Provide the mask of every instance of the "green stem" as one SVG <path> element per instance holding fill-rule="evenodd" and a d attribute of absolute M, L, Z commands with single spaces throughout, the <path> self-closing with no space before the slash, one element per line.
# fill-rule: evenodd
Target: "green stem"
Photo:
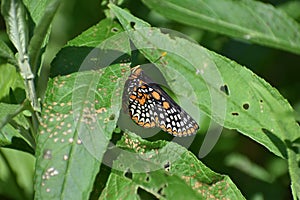
<path fill-rule="evenodd" d="M 19 66 L 21 74 L 24 80 L 25 84 L 26 95 L 29 100 L 31 103 L 33 110 L 37 112 L 40 112 L 40 107 L 37 99 L 34 82 L 34 75 L 31 70 L 31 68 L 29 62 L 28 56 L 24 55 L 24 57 L 19 59 Z"/>
<path fill-rule="evenodd" d="M 0 130 L 8 123 L 16 116 L 20 113 L 27 109 L 28 105 L 27 106 L 27 102 L 26 100 L 23 104 L 22 103 L 18 109 L 17 109 L 12 113 L 5 116 L 0 123 Z"/>

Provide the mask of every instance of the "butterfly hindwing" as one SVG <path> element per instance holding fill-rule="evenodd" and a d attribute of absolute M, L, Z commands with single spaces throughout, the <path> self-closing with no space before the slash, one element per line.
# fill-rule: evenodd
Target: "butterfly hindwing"
<path fill-rule="evenodd" d="M 149 98 L 151 98 L 149 94 L 151 91 L 151 87 L 150 89 L 143 86 L 142 87 L 136 88 L 133 90 L 129 97 L 129 107 L 128 105 L 130 115 L 131 117 L 137 124 L 146 128 L 155 127 L 157 122 L 155 121 L 157 121 L 153 112 L 153 107 L 155 106 L 155 102 L 154 102 Z"/>

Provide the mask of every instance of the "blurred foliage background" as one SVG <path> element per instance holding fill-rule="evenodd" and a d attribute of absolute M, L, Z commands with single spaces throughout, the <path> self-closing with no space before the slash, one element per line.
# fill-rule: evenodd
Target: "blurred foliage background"
<path fill-rule="evenodd" d="M 264 79 L 280 91 L 280 92 L 290 103 L 296 111 L 300 112 L 300 80 L 299 76 L 300 72 L 300 56 L 287 52 L 279 50 L 247 43 L 225 36 L 191 27 L 169 20 L 158 14 L 148 9 L 141 1 L 135 0 L 124 0 L 121 6 L 128 9 L 132 14 L 148 22 L 153 26 L 173 29 L 189 36 L 205 47 L 229 58 L 245 66 Z M 229 175 L 247 199 L 291 199 L 290 182 L 287 172 L 287 166 L 285 162 L 279 158 L 277 158 L 260 145 L 236 132 L 224 129 L 219 141 L 212 151 L 205 158 L 201 159 L 208 167 L 217 172 Z M 46 51 L 46 70 L 49 70 L 51 61 L 59 50 L 71 39 L 98 22 L 105 17 L 106 3 L 96 0 L 65 0 L 62 4 L 54 20 L 50 42 Z M 13 150 L 1 149 L 0 154 L 0 199 L 22 199 L 22 195 L 30 199 L 33 193 L 32 184 L 33 178 L 34 157 L 25 153 L 19 152 Z M 299 2 L 295 1 L 274 0 L 270 1 L 262 1 L 283 9 L 296 20 L 300 23 L 300 7 Z M 198 135 L 190 149 L 193 152 L 197 155 L 201 143 L 205 135 Z M 0 39 L 8 41 L 5 31 L 4 19 L 0 19 Z M 7 162 L 13 163 L 14 171 L 10 171 L 4 167 Z"/>

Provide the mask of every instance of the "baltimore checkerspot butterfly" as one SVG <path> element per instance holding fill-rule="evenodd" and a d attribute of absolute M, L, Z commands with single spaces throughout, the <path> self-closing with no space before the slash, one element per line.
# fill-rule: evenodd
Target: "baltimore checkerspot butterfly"
<path fill-rule="evenodd" d="M 188 136 L 196 133 L 199 128 L 197 122 L 178 105 L 160 86 L 152 81 L 144 72 L 140 67 L 141 66 L 137 66 L 131 69 L 131 73 L 125 85 L 125 95 L 123 95 L 123 101 L 128 103 L 124 105 L 129 109 L 125 109 L 128 111 L 131 118 L 136 124 L 145 128 L 155 127 L 159 127 L 163 130 L 175 136 Z"/>

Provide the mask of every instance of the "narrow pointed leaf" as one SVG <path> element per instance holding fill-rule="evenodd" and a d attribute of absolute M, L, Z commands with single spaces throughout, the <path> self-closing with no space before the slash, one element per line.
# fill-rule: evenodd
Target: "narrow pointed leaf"
<path fill-rule="evenodd" d="M 1 3 L 1 11 L 5 21 L 8 35 L 10 39 L 19 53 L 22 59 L 27 52 L 28 38 L 28 25 L 26 19 L 26 9 L 23 4 L 21 0 L 3 0 Z"/>
<path fill-rule="evenodd" d="M 23 0 L 24 4 L 27 8 L 30 14 L 32 19 L 35 24 L 38 24 L 39 20 L 40 22 L 41 20 L 44 15 L 46 10 L 49 6 L 52 3 L 50 2 L 55 2 L 55 0 L 46 0 L 42 1 L 32 0 Z"/>
<path fill-rule="evenodd" d="M 25 97 L 24 84 L 24 83 L 20 74 L 17 70 L 16 67 L 9 64 L 5 64 L 7 65 L 0 65 L 0 99 L 4 102 L 11 102 L 9 97 L 11 90 L 14 94 L 15 98 L 17 98 L 19 100 L 23 101 Z"/>
<path fill-rule="evenodd" d="M 4 41 L 0 40 L 0 57 L 15 66 L 18 66 L 18 63 L 15 57 L 13 52 L 12 51 Z"/>
<path fill-rule="evenodd" d="M 37 24 L 34 30 L 34 34 L 30 41 L 29 46 L 29 50 L 30 62 L 33 69 L 34 70 L 32 70 L 34 74 L 37 72 L 38 68 L 38 61 L 42 47 L 44 47 L 48 40 L 49 35 L 50 31 L 50 27 L 55 14 L 59 6 L 61 1 L 57 0 L 52 0 L 47 4 L 45 8 L 42 16 L 37 23 Z"/>

